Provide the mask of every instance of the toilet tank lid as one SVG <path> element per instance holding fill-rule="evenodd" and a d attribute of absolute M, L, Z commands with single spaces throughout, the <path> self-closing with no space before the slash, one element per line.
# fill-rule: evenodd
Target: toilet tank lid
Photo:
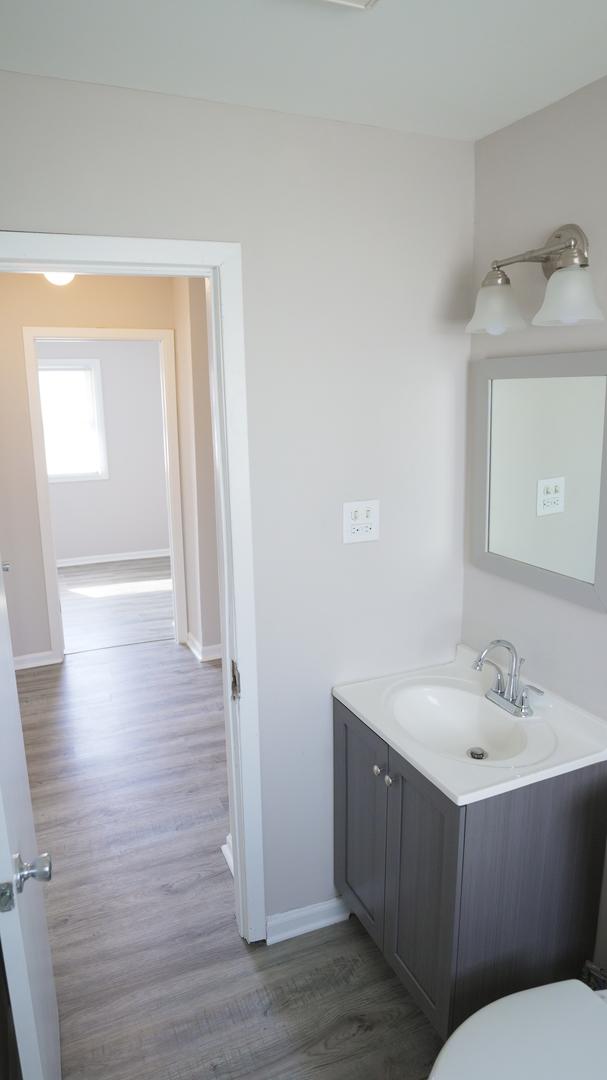
<path fill-rule="evenodd" d="M 454 1032 L 443 1048 L 430 1075 L 430 1080 L 488 1080 L 511 1080 L 517 1078 L 548 1076 L 553 1080 L 569 1080 L 576 1076 L 591 1076 L 604 1065 L 607 1054 L 607 1001 L 577 980 L 568 980 L 510 995 L 495 1002 L 476 1013 Z"/>

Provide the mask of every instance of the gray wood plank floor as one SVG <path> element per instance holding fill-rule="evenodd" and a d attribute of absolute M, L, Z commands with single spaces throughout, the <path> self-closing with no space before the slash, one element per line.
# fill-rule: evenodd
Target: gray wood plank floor
<path fill-rule="evenodd" d="M 155 558 L 64 567 L 58 570 L 62 616 L 66 652 L 70 653 L 157 640 L 174 638 L 172 581 L 169 557 Z"/>
<path fill-rule="evenodd" d="M 332 1080 L 418 1080 L 428 1075 L 439 1041 L 356 920 L 269 947 L 246 945 L 238 936 L 234 919 L 232 880 L 219 849 L 228 829 L 224 735 L 219 664 L 199 665 L 187 650 L 169 641 L 68 655 L 64 665 L 20 672 L 18 678 L 29 769 L 40 848 L 53 852 L 55 873 L 46 893 L 61 1020 L 64 1080 Z"/>

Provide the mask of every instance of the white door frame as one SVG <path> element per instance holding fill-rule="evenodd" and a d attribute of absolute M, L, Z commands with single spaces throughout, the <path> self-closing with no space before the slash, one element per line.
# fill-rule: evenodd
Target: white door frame
<path fill-rule="evenodd" d="M 179 276 L 207 278 L 207 308 L 209 316 L 209 357 L 216 470 L 221 603 L 223 636 L 222 645 L 224 696 L 237 924 L 241 935 L 248 941 L 265 940 L 266 932 L 255 610 L 244 338 L 241 247 L 234 243 L 12 232 L 0 232 L 0 272 L 43 272 L 47 270 L 66 270 L 94 275 Z M 236 703 L 231 700 L 231 660 L 237 661 L 241 683 L 241 697 Z"/>
<path fill-rule="evenodd" d="M 23 327 L 23 335 L 42 550 L 43 556 L 51 650 L 47 662 L 51 664 L 62 661 L 64 656 L 64 637 L 61 613 L 56 554 L 51 518 L 49 485 L 46 464 L 38 374 L 37 341 L 150 341 L 158 343 L 160 360 L 164 449 L 169 527 L 169 543 L 173 584 L 173 598 L 176 641 L 187 644 L 187 614 L 179 455 L 174 336 L 174 330 L 102 328 L 48 327 Z"/>

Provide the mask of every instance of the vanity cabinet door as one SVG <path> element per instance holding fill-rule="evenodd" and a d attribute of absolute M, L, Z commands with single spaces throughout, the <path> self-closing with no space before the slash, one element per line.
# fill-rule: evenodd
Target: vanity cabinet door
<path fill-rule="evenodd" d="M 336 885 L 349 909 L 356 915 L 378 946 L 383 948 L 387 804 L 388 792 L 385 781 L 388 764 L 388 746 L 380 738 L 339 702 L 334 701 L 335 836 L 335 871 Z"/>
<path fill-rule="evenodd" d="M 389 749 L 389 773 L 392 783 L 389 788 L 386 875 L 384 954 L 412 996 L 444 1039 L 449 1034 L 454 983 L 457 919 L 458 914 L 465 811 L 453 803 L 394 751 Z"/>

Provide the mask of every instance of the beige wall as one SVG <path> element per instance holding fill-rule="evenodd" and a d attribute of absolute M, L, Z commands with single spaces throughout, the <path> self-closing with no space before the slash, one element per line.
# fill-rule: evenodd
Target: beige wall
<path fill-rule="evenodd" d="M 473 150 L 471 144 L 153 94 L 3 73 L 0 77 L 0 228 L 232 241 L 242 244 L 258 647 L 267 906 L 271 914 L 321 901 L 333 896 L 331 685 L 450 658 L 461 630 L 466 340 L 462 332 L 469 301 L 473 200 Z M 381 499 L 381 539 L 376 543 L 343 546 L 341 539 L 342 501 L 373 496 Z"/>
<path fill-rule="evenodd" d="M 207 340 L 205 287 L 203 281 L 176 277 L 173 282 L 178 405 L 180 428 L 180 457 L 188 618 L 188 626 L 195 649 L 215 649 L 221 642 L 215 513 L 214 473 Z"/>
<path fill-rule="evenodd" d="M 195 420 L 194 428 L 196 469 L 198 526 L 196 533 L 198 540 L 199 578 L 201 613 L 201 642 L 203 649 L 215 650 L 222 640 L 220 619 L 214 464 L 206 312 L 206 284 L 201 278 L 187 281 L 189 297 L 190 325 L 192 352 L 192 396 Z"/>
<path fill-rule="evenodd" d="M 61 288 L 50 285 L 41 275 L 0 275 L 0 370 L 2 390 L 0 397 L 0 546 L 3 560 L 11 563 L 11 572 L 5 578 L 14 654 L 20 656 L 48 651 L 50 645 L 36 494 L 33 456 L 22 333 L 22 326 L 93 327 L 159 329 L 173 328 L 175 324 L 173 281 L 161 278 L 126 278 L 79 276 L 69 286 Z M 185 445 L 191 439 L 193 455 L 195 433 L 187 428 L 186 418 L 191 407 L 186 398 L 182 401 L 180 444 Z M 208 578 L 212 582 L 209 605 L 212 613 L 217 609 L 217 571 L 210 554 L 207 562 Z M 205 432 L 197 438 L 210 440 L 210 414 L 202 412 L 196 422 L 205 425 Z M 214 529 L 214 508 L 212 503 L 206 508 Z M 201 460 L 201 464 L 208 473 L 210 464 Z"/>
<path fill-rule="evenodd" d="M 554 228 L 566 222 L 578 222 L 590 236 L 592 269 L 599 301 L 607 311 L 607 216 L 605 203 L 607 78 L 581 90 L 562 101 L 481 141 L 477 146 L 476 275 L 479 283 L 492 258 L 542 244 Z M 528 675 L 602 716 L 607 716 L 605 661 L 607 653 L 607 615 L 572 604 L 485 573 L 468 563 L 466 568 L 463 633 L 464 640 L 478 648 L 497 635 L 512 639 L 527 657 Z M 495 340 L 485 336 L 474 341 L 474 357 L 607 348 L 607 323 L 577 328 L 531 328 Z M 511 281 L 529 317 L 540 307 L 545 281 L 538 266 L 513 267 Z"/>

